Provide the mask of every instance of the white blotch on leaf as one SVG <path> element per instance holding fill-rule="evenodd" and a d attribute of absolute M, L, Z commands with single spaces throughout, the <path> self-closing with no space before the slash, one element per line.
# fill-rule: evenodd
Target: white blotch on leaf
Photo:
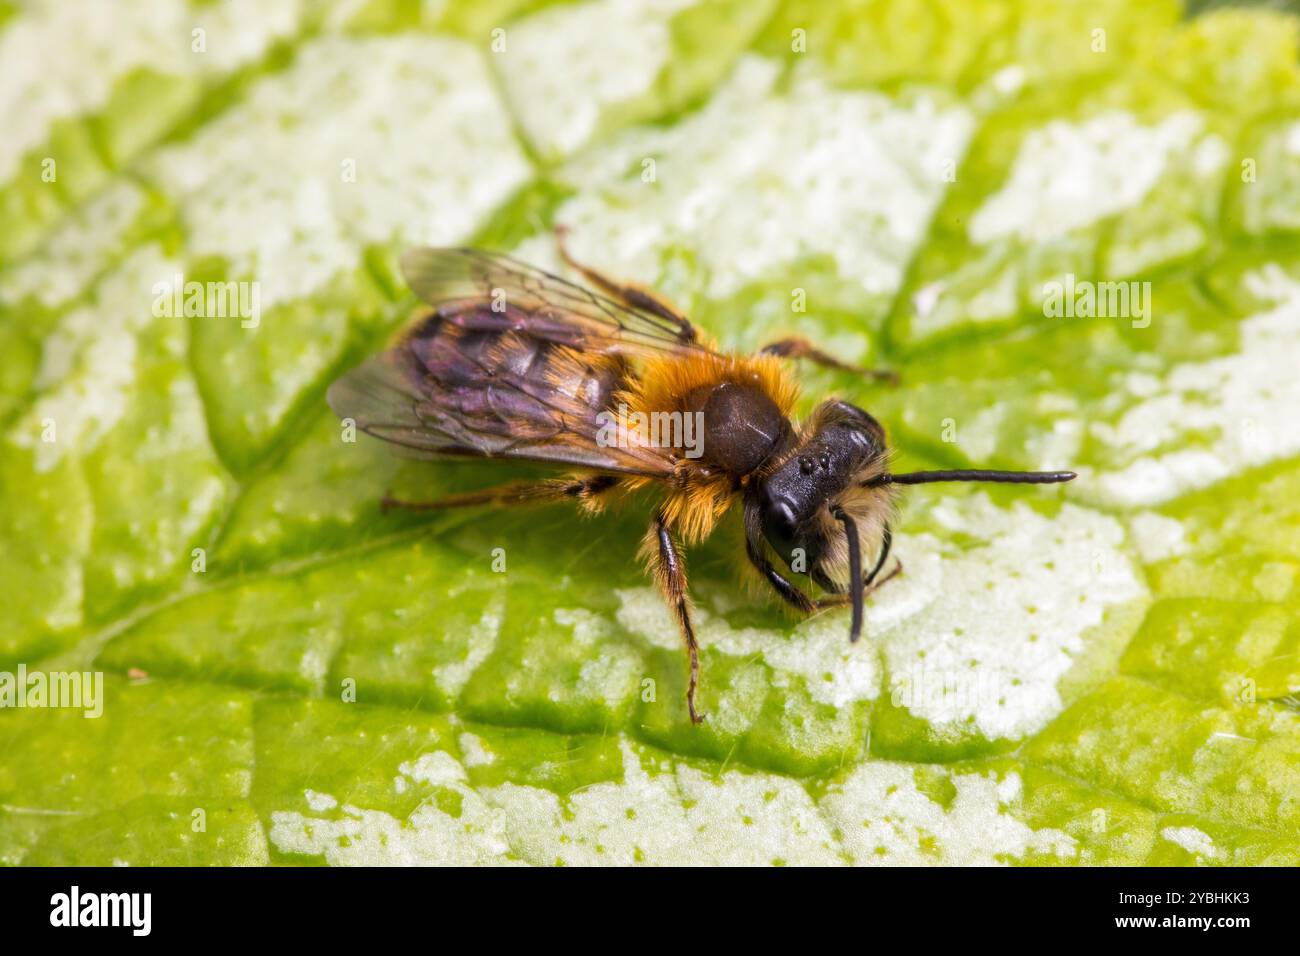
<path fill-rule="evenodd" d="M 567 155 L 585 143 L 597 128 L 603 109 L 647 93 L 671 54 L 670 18 L 695 0 L 599 0 L 546 9 L 509 27 L 508 53 L 494 59 L 523 130 L 539 151 L 547 155 Z"/>
<path fill-rule="evenodd" d="M 944 160 L 962 154 L 973 125 L 970 113 L 941 92 L 917 91 L 905 98 L 835 88 L 801 66 L 788 90 L 780 89 L 780 64 L 752 56 L 742 59 L 730 79 L 706 105 L 670 128 L 633 129 L 565 166 L 558 175 L 579 190 L 557 213 L 556 220 L 572 227 L 573 253 L 617 274 L 654 281 L 659 277 L 661 255 L 676 244 L 692 249 L 712 297 L 722 298 L 802 257 L 825 256 L 833 261 L 840 276 L 869 294 L 892 294 L 897 288 L 945 187 L 939 172 Z M 658 171 L 653 188 L 640 180 L 642 158 L 655 157 Z M 523 253 L 539 260 L 549 252 L 540 242 Z"/>
<path fill-rule="evenodd" d="M 842 832 L 845 848 L 855 864 L 968 866 L 1006 864 L 1032 851 L 1069 860 L 1078 852 L 1074 839 L 1062 831 L 1051 829 L 1035 831 L 1011 813 L 1023 789 L 1019 775 L 1011 771 L 999 780 L 995 773 L 945 773 L 953 792 L 945 806 L 918 789 L 915 768 L 907 765 L 872 761 L 859 766 L 842 782 L 832 785 L 820 805 Z"/>
<path fill-rule="evenodd" d="M 92 4 L 52 1 L 22 5 L 22 12 L 0 30 L 0 63 L 5 64 L 5 82 L 0 88 L 0 115 L 5 117 L 5 135 L 0 138 L 0 184 L 11 180 L 24 153 L 41 145 L 57 120 L 94 112 L 108 102 L 117 81 L 139 67 L 172 77 L 223 74 L 261 55 L 273 42 L 297 30 L 301 4 L 295 0 L 268 4 L 260 0 L 230 0 L 205 6 L 202 19 L 209 33 L 222 39 L 202 55 L 192 55 L 187 41 L 196 16 L 189 3 L 174 0 L 96 0 Z"/>
<path fill-rule="evenodd" d="M 1278 269 L 1264 269 L 1247 276 L 1247 285 L 1259 297 L 1274 299 L 1277 305 L 1240 321 L 1238 350 L 1222 357 L 1176 365 L 1159 379 L 1133 383 L 1140 397 L 1114 422 L 1093 422 L 1091 434 L 1129 464 L 1097 473 L 1096 480 L 1104 499 L 1111 503 L 1129 507 L 1158 504 L 1261 465 L 1300 454 L 1300 416 L 1288 413 L 1300 404 L 1300 283 L 1283 280 Z"/>
<path fill-rule="evenodd" d="M 126 180 L 118 180 L 58 225 L 43 245 L 40 256 L 27 259 L 0 274 L 0 302 L 14 303 L 31 295 L 43 305 L 51 308 L 74 297 L 103 269 L 126 232 L 144 208 L 144 193 L 136 184 Z"/>
<path fill-rule="evenodd" d="M 1221 858 L 1224 854 L 1215 846 L 1211 837 L 1197 827 L 1186 826 L 1182 827 L 1166 827 L 1161 832 L 1162 838 L 1175 844 L 1187 852 L 1195 855 L 1204 860 L 1213 860 Z"/>
<path fill-rule="evenodd" d="M 498 641 L 504 608 L 504 594 L 497 594 L 490 599 L 479 621 L 470 628 L 467 635 L 465 656 L 462 660 L 439 665 L 433 669 L 432 674 L 439 689 L 451 699 L 459 694 L 474 672 L 492 652 Z"/>
<path fill-rule="evenodd" d="M 1205 125 L 1201 116 L 1188 110 L 1172 114 L 1156 125 L 1145 126 L 1129 113 L 1113 111 L 1079 122 L 1055 120 L 1026 134 L 1003 189 L 987 198 L 969 221 L 970 240 L 979 245 L 1014 236 L 1031 243 L 1057 239 L 1140 203 L 1158 182 L 1171 157 L 1190 149 Z"/>
<path fill-rule="evenodd" d="M 480 53 L 469 44 L 444 38 L 414 36 L 377 38 L 326 37 L 303 45 L 290 69 L 258 81 L 244 101 L 206 125 L 191 141 L 163 150 L 150 165 L 179 205 L 193 254 L 221 255 L 231 262 L 230 275 L 261 282 L 261 308 L 307 296 L 341 272 L 360 265 L 358 250 L 375 243 L 448 245 L 467 238 L 490 211 L 532 175 Z M 356 161 L 356 182 L 345 182 L 338 173 L 342 156 Z M 322 103 L 329 103 L 329 122 L 318 120 Z"/>
<path fill-rule="evenodd" d="M 66 453 L 88 454 L 125 414 L 137 373 L 138 336 L 152 325 L 160 330 L 156 339 L 179 355 L 184 343 L 183 320 L 175 320 L 169 329 L 152 316 L 149 291 L 155 282 L 174 273 L 177 267 L 153 243 L 140 248 L 97 286 L 92 302 L 67 312 L 43 343 L 41 359 L 33 385 L 44 392 L 12 434 L 17 445 L 33 449 L 37 471 L 49 471 Z M 57 442 L 39 442 L 39 423 L 48 418 L 57 423 Z M 191 384 L 186 382 L 183 408 L 202 416 Z M 200 417 L 193 440 L 206 443 L 206 432 Z"/>
<path fill-rule="evenodd" d="M 1075 851 L 1073 839 L 1056 830 L 1035 831 L 1013 816 L 1021 795 L 1019 776 L 935 771 L 950 782 L 954 796 L 944 805 L 917 789 L 912 766 L 880 762 L 865 763 L 834 784 L 818 802 L 801 783 L 778 775 L 737 770 L 708 773 L 680 763 L 651 760 L 636 746 L 624 739 L 622 778 L 588 785 L 564 796 L 546 789 L 509 783 L 476 791 L 467 784 L 464 769 L 446 752 L 434 752 L 402 765 L 400 794 L 418 786 L 455 792 L 461 800 L 455 814 L 441 809 L 433 792 L 404 820 L 379 810 L 347 805 L 337 809 L 318 793 L 308 799 L 329 816 L 273 811 L 270 841 L 281 852 L 323 857 L 328 863 L 358 865 L 487 863 L 716 865 L 886 863 L 913 864 L 987 864 L 1007 862 L 1032 851 L 1070 858 Z"/>
<path fill-rule="evenodd" d="M 931 534 L 899 536 L 895 546 L 909 575 L 928 574 L 929 603 L 880 637 L 893 692 L 912 714 L 929 721 L 941 737 L 975 732 L 988 739 L 1018 739 L 1041 729 L 1064 708 L 1058 685 L 1086 648 L 1089 631 L 1102 623 L 1108 608 L 1143 599 L 1148 592 L 1123 547 L 1126 532 L 1115 518 L 1067 504 L 1049 518 L 1020 502 L 1004 510 L 981 492 L 969 497 L 938 501 L 927 512 L 940 529 L 970 543 L 958 549 Z"/>
<path fill-rule="evenodd" d="M 1139 555 L 1145 563 L 1149 564 L 1175 557 L 1186 552 L 1187 546 L 1185 531 L 1181 523 L 1175 519 L 1150 511 L 1138 513 L 1131 518 L 1129 524 Z"/>

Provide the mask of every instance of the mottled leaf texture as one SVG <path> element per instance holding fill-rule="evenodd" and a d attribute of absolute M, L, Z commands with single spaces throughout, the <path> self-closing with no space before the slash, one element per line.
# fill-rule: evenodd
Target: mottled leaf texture
<path fill-rule="evenodd" d="M 0 603 L 0 861 L 9 864 L 738 863 L 771 864 L 1300 864 L 1300 19 L 1284 10 L 1206 2 L 984 3 L 977 0 L 630 0 L 322 3 L 190 0 L 0 3 Z M 901 371 L 899 388 L 801 364 L 803 412 L 829 392 L 863 405 L 886 424 L 899 468 L 1075 469 L 1078 480 L 1053 489 L 932 485 L 906 489 L 892 545 L 905 571 L 868 599 L 863 640 L 850 646 L 844 609 L 797 622 L 746 589 L 739 529 L 730 523 L 689 556 L 702 657 L 701 727 L 687 720 L 684 657 L 675 623 L 636 564 L 647 500 L 588 517 L 564 506 L 498 513 L 381 513 L 383 495 L 420 499 L 544 473 L 540 465 L 404 460 L 326 407 L 328 385 L 385 344 L 418 306 L 399 265 L 410 248 L 480 247 L 562 273 L 552 231 L 562 224 L 575 259 L 661 291 L 725 348 L 803 335 L 844 361 Z"/>

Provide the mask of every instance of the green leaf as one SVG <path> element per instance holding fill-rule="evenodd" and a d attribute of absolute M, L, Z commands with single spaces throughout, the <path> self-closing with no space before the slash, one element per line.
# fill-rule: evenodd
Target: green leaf
<path fill-rule="evenodd" d="M 1177 4 L 988 5 L 973 0 L 711 3 L 690 0 L 314 4 L 241 15 L 239 6 L 173 0 L 137 29 L 124 1 L 108 27 L 72 12 L 0 5 L 0 56 L 10 133 L 0 151 L 0 570 L 0 861 L 11 864 L 523 863 L 1298 864 L 1300 859 L 1300 243 L 1300 19 L 1265 9 L 1182 10 Z M 323 391 L 412 314 L 396 258 L 414 244 L 482 244 L 558 269 L 551 227 L 562 223 L 578 259 L 665 291 L 725 346 L 748 349 L 796 332 L 850 361 L 901 369 L 899 389 L 803 367 L 801 411 L 831 391 L 872 410 L 887 426 L 901 467 L 1074 468 L 1081 478 L 1062 488 L 914 488 L 902 502 L 893 545 L 906 570 L 869 599 L 864 641 L 850 645 L 845 611 L 796 621 L 747 590 L 736 518 L 689 555 L 703 670 L 701 727 L 685 713 L 686 662 L 674 621 L 637 564 L 648 498 L 593 518 L 568 509 L 384 515 L 380 497 L 427 498 L 544 472 L 492 463 L 412 463 L 338 422 Z M 186 312 L 187 282 L 220 286 L 224 311 L 201 285 L 203 307 Z"/>

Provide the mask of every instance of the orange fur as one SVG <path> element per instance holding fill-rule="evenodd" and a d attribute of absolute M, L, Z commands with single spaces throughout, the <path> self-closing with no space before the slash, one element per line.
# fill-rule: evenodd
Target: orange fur
<path fill-rule="evenodd" d="M 685 412 L 687 399 L 696 390 L 729 382 L 758 388 L 771 398 L 783 415 L 790 416 L 798 396 L 798 388 L 777 357 L 693 352 L 677 356 L 657 358 L 646 361 L 639 377 L 627 380 L 626 387 L 615 394 L 615 401 L 627 406 L 630 413 Z M 666 519 L 687 544 L 695 544 L 709 536 L 734 500 L 736 489 L 727 475 L 707 467 L 696 460 L 682 457 L 662 508 Z M 640 487 L 653 480 L 646 478 L 627 481 L 628 487 Z"/>
<path fill-rule="evenodd" d="M 784 415 L 790 415 L 798 396 L 797 386 L 787 373 L 779 358 L 773 356 L 723 355 L 705 352 L 668 357 L 657 357 L 645 363 L 639 380 L 633 388 L 621 394 L 631 407 L 638 407 L 643 410 L 667 411 L 680 409 L 685 396 L 697 388 L 729 382 L 757 387 L 770 396 Z"/>

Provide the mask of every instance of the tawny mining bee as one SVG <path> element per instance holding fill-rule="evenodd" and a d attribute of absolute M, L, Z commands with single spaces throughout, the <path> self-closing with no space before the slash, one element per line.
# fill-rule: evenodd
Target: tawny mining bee
<path fill-rule="evenodd" d="M 680 540 L 693 545 L 709 535 L 732 504 L 741 501 L 747 559 L 780 598 L 804 614 L 846 603 L 851 609 L 850 640 L 861 636 L 864 596 L 900 570 L 882 573 L 890 552 L 894 486 L 943 481 L 1057 483 L 1075 478 L 1072 472 L 936 471 L 890 474 L 884 429 L 871 415 L 846 401 L 827 399 L 798 427 L 790 420 L 798 390 L 783 360 L 798 358 L 879 378 L 891 375 L 847 365 L 800 338 L 780 339 L 751 356 L 719 351 L 677 310 L 650 290 L 612 280 L 573 261 L 560 245 L 565 259 L 591 286 L 568 281 L 505 256 L 471 249 L 414 249 L 402 258 L 403 273 L 414 292 L 431 306 L 387 349 L 341 377 L 328 391 L 330 408 L 366 432 L 418 457 L 512 458 L 554 464 L 570 473 L 564 478 L 514 483 L 425 502 L 384 499 L 383 506 L 426 510 L 571 501 L 596 511 L 614 494 L 654 485 L 663 491 L 641 548 L 653 578 L 679 622 L 690 660 L 687 702 L 692 722 L 704 719 L 695 706 L 700 667 Z M 793 583 L 807 578 L 818 597 Z"/>

